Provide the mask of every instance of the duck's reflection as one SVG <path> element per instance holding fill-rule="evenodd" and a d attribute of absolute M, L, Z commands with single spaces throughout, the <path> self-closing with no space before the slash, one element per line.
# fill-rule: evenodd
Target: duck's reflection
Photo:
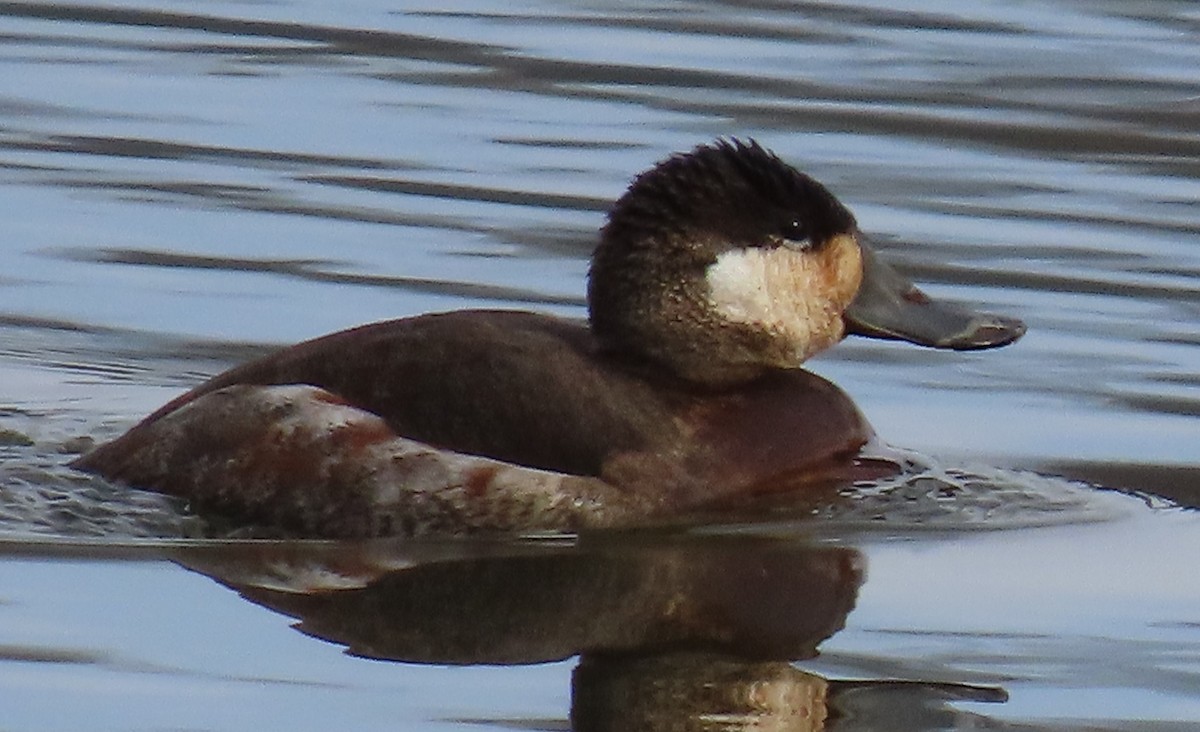
<path fill-rule="evenodd" d="M 1007 693 L 997 687 L 898 681 L 833 681 L 799 669 L 784 661 L 754 661 L 726 654 L 677 652 L 640 658 L 583 657 L 573 676 L 572 728 L 577 732 L 613 732 L 639 729 L 657 732 L 760 730 L 884 730 L 905 731 L 966 728 L 981 725 L 991 730 L 1004 728 L 945 704 L 949 701 L 1005 702 Z"/>
<path fill-rule="evenodd" d="M 828 711 L 832 694 L 879 685 L 832 682 L 797 669 L 788 662 L 814 657 L 818 644 L 842 628 L 864 579 L 864 558 L 856 549 L 763 538 L 661 537 L 624 535 L 563 541 L 320 544 L 292 543 L 207 546 L 183 550 L 178 560 L 232 588 L 251 601 L 298 619 L 299 631 L 346 646 L 352 654 L 376 659 L 439 664 L 523 664 L 582 656 L 573 678 L 572 724 L 576 730 L 669 730 L 762 728 L 823 729 L 836 714 Z M 968 697 L 994 696 L 999 692 L 960 687 Z"/>
<path fill-rule="evenodd" d="M 723 654 L 679 652 L 635 659 L 585 656 L 573 673 L 572 726 L 574 730 L 735 730 L 739 729 L 820 730 L 826 728 L 829 683 L 822 677 L 799 670 L 784 661 L 750 661 Z"/>

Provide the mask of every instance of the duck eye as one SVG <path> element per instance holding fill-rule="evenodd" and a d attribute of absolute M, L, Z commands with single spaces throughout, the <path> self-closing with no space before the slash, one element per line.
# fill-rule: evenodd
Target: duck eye
<path fill-rule="evenodd" d="M 803 222 L 797 218 L 785 220 L 780 229 L 779 234 L 783 239 L 793 242 L 804 242 L 808 237 L 808 232 Z"/>

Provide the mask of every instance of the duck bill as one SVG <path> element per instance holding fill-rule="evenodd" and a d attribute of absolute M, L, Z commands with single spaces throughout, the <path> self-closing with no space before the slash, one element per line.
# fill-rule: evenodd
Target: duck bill
<path fill-rule="evenodd" d="M 928 347 L 957 350 L 979 350 L 1004 346 L 1020 338 L 1025 333 L 1025 325 L 1017 319 L 974 311 L 958 305 L 933 300 L 900 273 L 878 257 L 868 245 L 862 246 L 863 279 L 855 299 L 844 313 L 847 332 L 874 338 L 901 340 Z"/>

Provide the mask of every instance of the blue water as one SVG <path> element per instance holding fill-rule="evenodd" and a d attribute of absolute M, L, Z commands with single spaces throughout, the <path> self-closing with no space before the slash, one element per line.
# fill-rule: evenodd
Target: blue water
<path fill-rule="evenodd" d="M 1200 88 L 1200 12 L 1189 3 L 1015 3 L 543 4 L 312 4 L 308 3 L 0 3 L 0 529 L 0 727 L 6 730 L 326 728 L 394 729 L 565 728 L 573 704 L 594 691 L 570 686 L 576 659 L 519 667 L 366 661 L 291 629 L 289 620 L 178 564 L 177 546 L 134 539 L 188 532 L 175 506 L 86 483 L 62 466 L 89 439 L 108 439 L 183 389 L 266 348 L 376 319 L 475 306 L 523 308 L 579 316 L 590 247 L 606 206 L 636 173 L 668 154 L 722 136 L 754 137 L 827 184 L 849 205 L 878 247 L 933 293 L 1025 319 L 1030 334 L 1001 352 L 953 355 L 870 341 L 846 342 L 811 365 L 851 394 L 886 441 L 988 477 L 994 469 L 1040 471 L 1146 493 L 1145 501 L 1030 480 L 1031 509 L 1010 491 L 990 514 L 980 490 L 942 514 L 884 505 L 896 521 L 862 531 L 861 521 L 775 528 L 785 546 L 830 545 L 858 553 L 867 573 L 842 629 L 794 667 L 836 683 L 894 679 L 959 686 L 866 686 L 830 699 L 832 729 L 1046 728 L 1191 729 L 1200 721 L 1200 592 L 1193 567 L 1199 525 L 1187 506 L 1200 505 Z M 390 563 L 425 565 L 402 550 Z M 820 689 L 807 675 L 786 688 Z M 751 548 L 729 541 L 734 562 Z"/>

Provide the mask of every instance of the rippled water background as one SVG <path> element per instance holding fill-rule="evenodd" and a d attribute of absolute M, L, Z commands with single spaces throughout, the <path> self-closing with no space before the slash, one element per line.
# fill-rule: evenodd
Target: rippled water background
<path fill-rule="evenodd" d="M 0 4 L 0 480 L 6 539 L 0 562 L 0 728 L 12 730 L 326 728 L 560 728 L 567 724 L 571 662 L 514 668 L 417 666 L 362 661 L 288 629 L 287 621 L 166 560 L 161 550 L 115 550 L 161 507 L 95 501 L 96 516 L 78 517 L 63 463 L 79 437 L 107 438 L 196 381 L 265 348 L 371 320 L 470 306 L 531 308 L 580 316 L 588 253 L 606 206 L 636 173 L 667 154 L 721 136 L 752 136 L 833 188 L 882 250 L 934 293 L 1025 318 L 1031 331 L 1018 345 L 990 354 L 943 354 L 870 341 L 846 342 L 812 366 L 852 394 L 886 440 L 954 463 L 1035 469 L 1200 504 L 1200 6 L 1184 2 L 775 3 L 468 3 L 461 5 L 279 2 Z M 854 611 L 811 668 L 832 678 L 893 678 L 1002 686 L 1006 704 L 950 703 L 902 725 L 915 730 L 987 723 L 996 728 L 1192 729 L 1200 720 L 1200 524 L 1191 513 L 1127 501 L 1127 518 L 1094 525 L 991 533 L 837 537 L 863 550 L 870 573 Z M 99 545 L 77 543 L 105 526 Z"/>

